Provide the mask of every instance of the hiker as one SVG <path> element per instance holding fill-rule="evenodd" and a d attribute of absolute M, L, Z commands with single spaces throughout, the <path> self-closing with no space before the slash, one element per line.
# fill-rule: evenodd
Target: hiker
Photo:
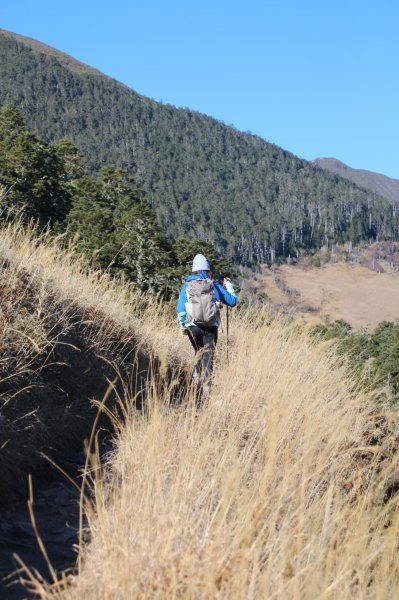
<path fill-rule="evenodd" d="M 193 379 L 197 387 L 201 401 L 206 400 L 209 396 L 214 354 L 218 333 L 218 328 L 220 321 L 220 308 L 222 303 L 233 308 L 237 303 L 237 296 L 229 277 L 224 277 L 217 281 L 212 281 L 212 273 L 211 266 L 203 254 L 197 254 L 194 258 L 192 266 L 192 274 L 188 276 L 182 286 L 177 305 L 178 318 L 181 334 L 188 337 L 196 354 L 198 353 L 197 361 L 193 374 Z"/>

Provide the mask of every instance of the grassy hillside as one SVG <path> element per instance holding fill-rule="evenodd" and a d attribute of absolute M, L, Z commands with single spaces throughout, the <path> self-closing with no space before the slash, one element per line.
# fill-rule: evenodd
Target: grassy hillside
<path fill-rule="evenodd" d="M 30 453 L 40 447 L 40 436 L 33 440 L 29 432 L 38 420 L 32 418 L 23 371 L 8 361 L 16 357 L 21 368 L 30 360 L 30 387 L 48 384 L 47 371 L 52 369 L 48 344 L 66 353 L 57 368 L 66 373 L 76 351 L 87 365 L 78 382 L 89 392 L 87 400 L 102 401 L 100 383 L 111 374 L 91 366 L 90 357 L 101 352 L 106 364 L 112 363 L 123 405 L 124 421 L 111 409 L 110 417 L 116 426 L 115 450 L 103 467 L 92 457 L 87 475 L 93 493 L 85 504 L 90 535 L 81 536 L 77 573 L 55 576 L 55 581 L 46 583 L 25 571 L 24 577 L 40 598 L 241 598 L 382 598 L 399 593 L 396 555 L 399 533 L 396 511 L 398 431 L 392 407 L 359 390 L 329 344 L 310 338 L 300 322 L 284 323 L 269 318 L 266 312 L 249 307 L 231 312 L 228 362 L 226 328 L 221 330 L 215 381 L 209 404 L 197 413 L 189 396 L 176 408 L 169 405 L 176 392 L 176 380 L 163 387 L 148 376 L 148 351 L 157 356 L 158 372 L 166 372 L 166 366 L 190 364 L 192 357 L 187 341 L 176 335 L 174 307 L 153 305 L 150 298 L 132 296 L 130 289 L 87 269 L 73 256 L 46 238 L 38 239 L 14 225 L 1 232 L 3 339 L 16 341 L 2 347 L 2 366 L 15 381 L 14 395 L 3 395 L 2 420 L 17 428 L 21 413 L 31 422 L 19 435 L 30 441 Z M 52 438 L 66 444 L 61 432 L 67 423 L 68 436 L 86 411 L 82 397 L 72 420 L 58 411 L 63 402 L 61 391 L 53 389 L 52 398 L 44 398 L 46 411 L 52 415 Z M 143 360 L 143 383 L 149 409 L 145 416 L 133 409 L 137 390 L 135 372 L 124 371 L 121 352 L 132 344 Z M 6 468 L 18 477 L 15 440 L 9 437 L 10 448 L 2 441 L 2 480 Z M 67 378 L 60 373 L 58 381 L 66 392 Z M 47 325 L 61 321 L 64 325 L 61 332 Z M 10 407 L 21 406 L 13 422 Z M 80 339 L 63 338 L 80 331 Z"/>
<path fill-rule="evenodd" d="M 91 543 L 81 547 L 79 574 L 59 579 L 54 585 L 33 582 L 40 598 L 80 599 L 117 598 L 288 598 L 385 598 L 399 593 L 396 554 L 399 531 L 395 516 L 397 503 L 388 486 L 395 472 L 396 435 L 388 412 L 381 406 L 377 410 L 371 398 L 357 392 L 327 347 L 316 345 L 296 326 L 255 322 L 252 313 L 237 315 L 233 323 L 233 352 L 228 366 L 220 349 L 217 377 L 209 405 L 198 415 L 191 404 L 169 411 L 162 396 L 154 395 L 147 419 L 131 413 L 118 438 L 117 449 L 105 470 L 93 473 L 96 506 L 87 505 Z"/>
<path fill-rule="evenodd" d="M 294 255 L 317 248 L 332 241 L 359 240 L 378 237 L 397 238 L 399 217 L 387 201 L 319 168 L 256 136 L 240 132 L 202 114 L 157 103 L 63 54 L 28 38 L 0 30 L 0 49 L 3 57 L 0 68 L 0 105 L 12 104 L 24 112 L 29 127 L 50 142 L 66 137 L 72 140 L 86 156 L 88 169 L 96 169 L 109 163 L 128 169 L 144 189 L 157 214 L 158 222 L 170 238 L 185 235 L 210 240 L 220 252 L 237 262 L 264 262 L 289 254 Z"/>
<path fill-rule="evenodd" d="M 0 505 L 27 496 L 27 474 L 32 474 L 35 479 L 54 475 L 54 471 L 43 458 L 43 453 L 61 464 L 71 454 L 82 449 L 84 439 L 89 437 L 97 411 L 95 401 L 101 401 L 112 380 L 118 379 L 118 385 L 109 396 L 109 408 L 114 410 L 122 382 L 129 382 L 137 404 L 142 401 L 149 372 L 165 374 L 180 362 L 174 343 L 164 346 L 156 327 L 158 307 L 153 303 L 153 321 L 142 322 L 143 300 L 127 286 L 121 286 L 104 273 L 88 270 L 84 262 L 71 250 L 61 252 L 56 240 L 47 234 L 40 237 L 35 229 L 26 230 L 16 223 L 0 230 L 0 474 L 2 484 L 0 491 Z M 102 426 L 109 428 L 109 421 L 102 419 Z M 144 306 L 149 310 L 150 297 Z"/>

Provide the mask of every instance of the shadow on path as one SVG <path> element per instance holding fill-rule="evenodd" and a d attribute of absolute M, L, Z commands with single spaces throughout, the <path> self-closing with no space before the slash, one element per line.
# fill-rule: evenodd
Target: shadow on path
<path fill-rule="evenodd" d="M 33 504 L 37 527 L 52 565 L 57 572 L 74 568 L 77 554 L 76 547 L 78 540 L 79 512 L 79 492 L 67 479 L 51 482 L 47 481 L 41 483 L 39 489 L 34 490 L 34 500 Z M 20 600 L 34 597 L 18 581 L 18 577 L 14 572 L 20 567 L 12 555 L 17 554 L 29 568 L 36 570 L 45 578 L 50 581 L 51 575 L 45 560 L 41 552 L 32 527 L 26 501 L 16 503 L 0 510 L 0 599 L 5 600 Z M 70 458 L 75 460 L 75 464 L 84 464 L 84 452 Z"/>

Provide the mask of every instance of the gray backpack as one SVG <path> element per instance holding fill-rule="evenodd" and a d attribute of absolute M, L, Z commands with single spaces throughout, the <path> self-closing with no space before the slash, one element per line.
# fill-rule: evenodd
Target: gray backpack
<path fill-rule="evenodd" d="M 220 304 L 215 298 L 213 281 L 208 279 L 198 279 L 187 282 L 187 289 L 188 301 L 186 304 L 186 311 L 190 321 L 200 326 L 210 327 L 219 322 L 220 318 L 219 310 Z"/>

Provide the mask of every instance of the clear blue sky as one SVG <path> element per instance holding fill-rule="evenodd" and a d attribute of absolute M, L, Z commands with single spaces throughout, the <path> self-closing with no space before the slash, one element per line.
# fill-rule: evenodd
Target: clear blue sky
<path fill-rule="evenodd" d="M 250 131 L 308 160 L 318 157 L 336 157 L 352 167 L 373 170 L 399 179 L 399 0 L 185 0 L 67 0 L 0 0 L 0 27 L 40 40 L 65 52 L 122 82 L 145 96 L 181 107 L 187 107 L 215 117 L 244 131 Z"/>

